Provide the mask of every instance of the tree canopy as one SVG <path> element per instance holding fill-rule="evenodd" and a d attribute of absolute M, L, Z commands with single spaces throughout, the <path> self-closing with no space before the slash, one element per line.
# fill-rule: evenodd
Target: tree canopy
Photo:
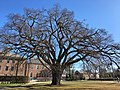
<path fill-rule="evenodd" d="M 112 62 L 119 67 L 118 63 L 120 55 L 120 46 L 119 44 L 115 44 L 110 35 L 103 29 L 96 29 L 90 28 L 82 22 L 79 21 L 74 18 L 74 13 L 71 11 L 67 9 L 61 9 L 57 6 L 47 10 L 45 9 L 38 10 L 36 9 L 25 9 L 23 15 L 19 14 L 10 14 L 8 17 L 8 21 L 1 30 L 0 39 L 2 47 L 3 48 L 4 46 L 4 50 L 13 51 L 28 59 L 35 57 L 37 57 L 43 65 L 44 65 L 49 69 L 51 70 L 53 78 L 52 79 L 52 84 L 55 85 L 59 85 L 60 83 L 60 79 L 64 69 L 68 66 L 74 63 L 81 61 L 86 62 L 84 63 L 95 65 L 96 62 L 101 63 L 112 63 Z"/>

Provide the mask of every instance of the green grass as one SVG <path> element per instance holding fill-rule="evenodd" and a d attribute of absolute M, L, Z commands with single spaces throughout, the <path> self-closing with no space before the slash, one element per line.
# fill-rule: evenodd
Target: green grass
<path fill-rule="evenodd" d="M 108 82 L 98 81 L 63 81 L 61 85 L 62 86 L 51 86 L 50 83 L 52 82 L 39 82 L 35 84 L 19 84 L 15 85 L 17 84 L 11 84 L 10 87 L 8 83 L 9 88 L 6 90 L 120 90 L 120 83 L 112 82 L 113 83 Z M 0 85 L 1 87 L 1 83 Z"/>

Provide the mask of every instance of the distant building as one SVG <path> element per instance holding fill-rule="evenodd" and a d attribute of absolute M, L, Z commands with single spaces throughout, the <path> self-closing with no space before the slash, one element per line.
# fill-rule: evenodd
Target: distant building
<path fill-rule="evenodd" d="M 96 78 L 97 80 L 99 78 L 99 74 L 96 74 L 96 76 L 92 73 L 88 74 L 90 73 L 85 72 L 81 72 L 81 73 L 78 71 L 76 71 L 75 74 L 75 78 L 79 80 L 83 80 L 94 79 Z"/>

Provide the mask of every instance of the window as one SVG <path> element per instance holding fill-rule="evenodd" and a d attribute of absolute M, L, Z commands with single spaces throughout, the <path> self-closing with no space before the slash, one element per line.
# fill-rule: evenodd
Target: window
<path fill-rule="evenodd" d="M 32 71 L 30 74 L 30 77 L 32 77 Z"/>
<path fill-rule="evenodd" d="M 14 71 L 14 67 L 12 65 L 11 70 L 12 71 Z"/>
<path fill-rule="evenodd" d="M 37 73 L 36 76 L 37 77 L 40 75 Z"/>
<path fill-rule="evenodd" d="M 7 60 L 7 63 L 9 63 L 9 60 Z"/>
<path fill-rule="evenodd" d="M 12 63 L 15 63 L 15 60 L 12 60 Z"/>
<path fill-rule="evenodd" d="M 10 67 L 6 66 L 5 70 L 8 71 L 8 68 Z"/>
<path fill-rule="evenodd" d="M 46 77 L 48 77 L 48 73 L 46 71 Z"/>
<path fill-rule="evenodd" d="M 36 69 L 39 69 L 39 66 L 37 64 Z"/>
<path fill-rule="evenodd" d="M 2 62 L 1 58 L 0 60 L 0 64 Z"/>
<path fill-rule="evenodd" d="M 41 73 L 41 77 L 44 77 L 44 73 Z"/>
<path fill-rule="evenodd" d="M 30 68 L 33 69 L 33 65 L 31 65 Z"/>
<path fill-rule="evenodd" d="M 48 77 L 48 73 L 46 72 L 44 72 L 44 77 Z"/>

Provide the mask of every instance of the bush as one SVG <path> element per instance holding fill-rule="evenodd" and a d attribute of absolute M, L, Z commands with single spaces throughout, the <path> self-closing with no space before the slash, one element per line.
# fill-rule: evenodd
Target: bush
<path fill-rule="evenodd" d="M 76 81 L 78 79 L 72 78 L 65 78 L 66 81 Z"/>
<path fill-rule="evenodd" d="M 29 77 L 27 76 L 0 76 L 0 81 L 3 82 L 18 83 L 28 83 L 29 81 Z"/>

